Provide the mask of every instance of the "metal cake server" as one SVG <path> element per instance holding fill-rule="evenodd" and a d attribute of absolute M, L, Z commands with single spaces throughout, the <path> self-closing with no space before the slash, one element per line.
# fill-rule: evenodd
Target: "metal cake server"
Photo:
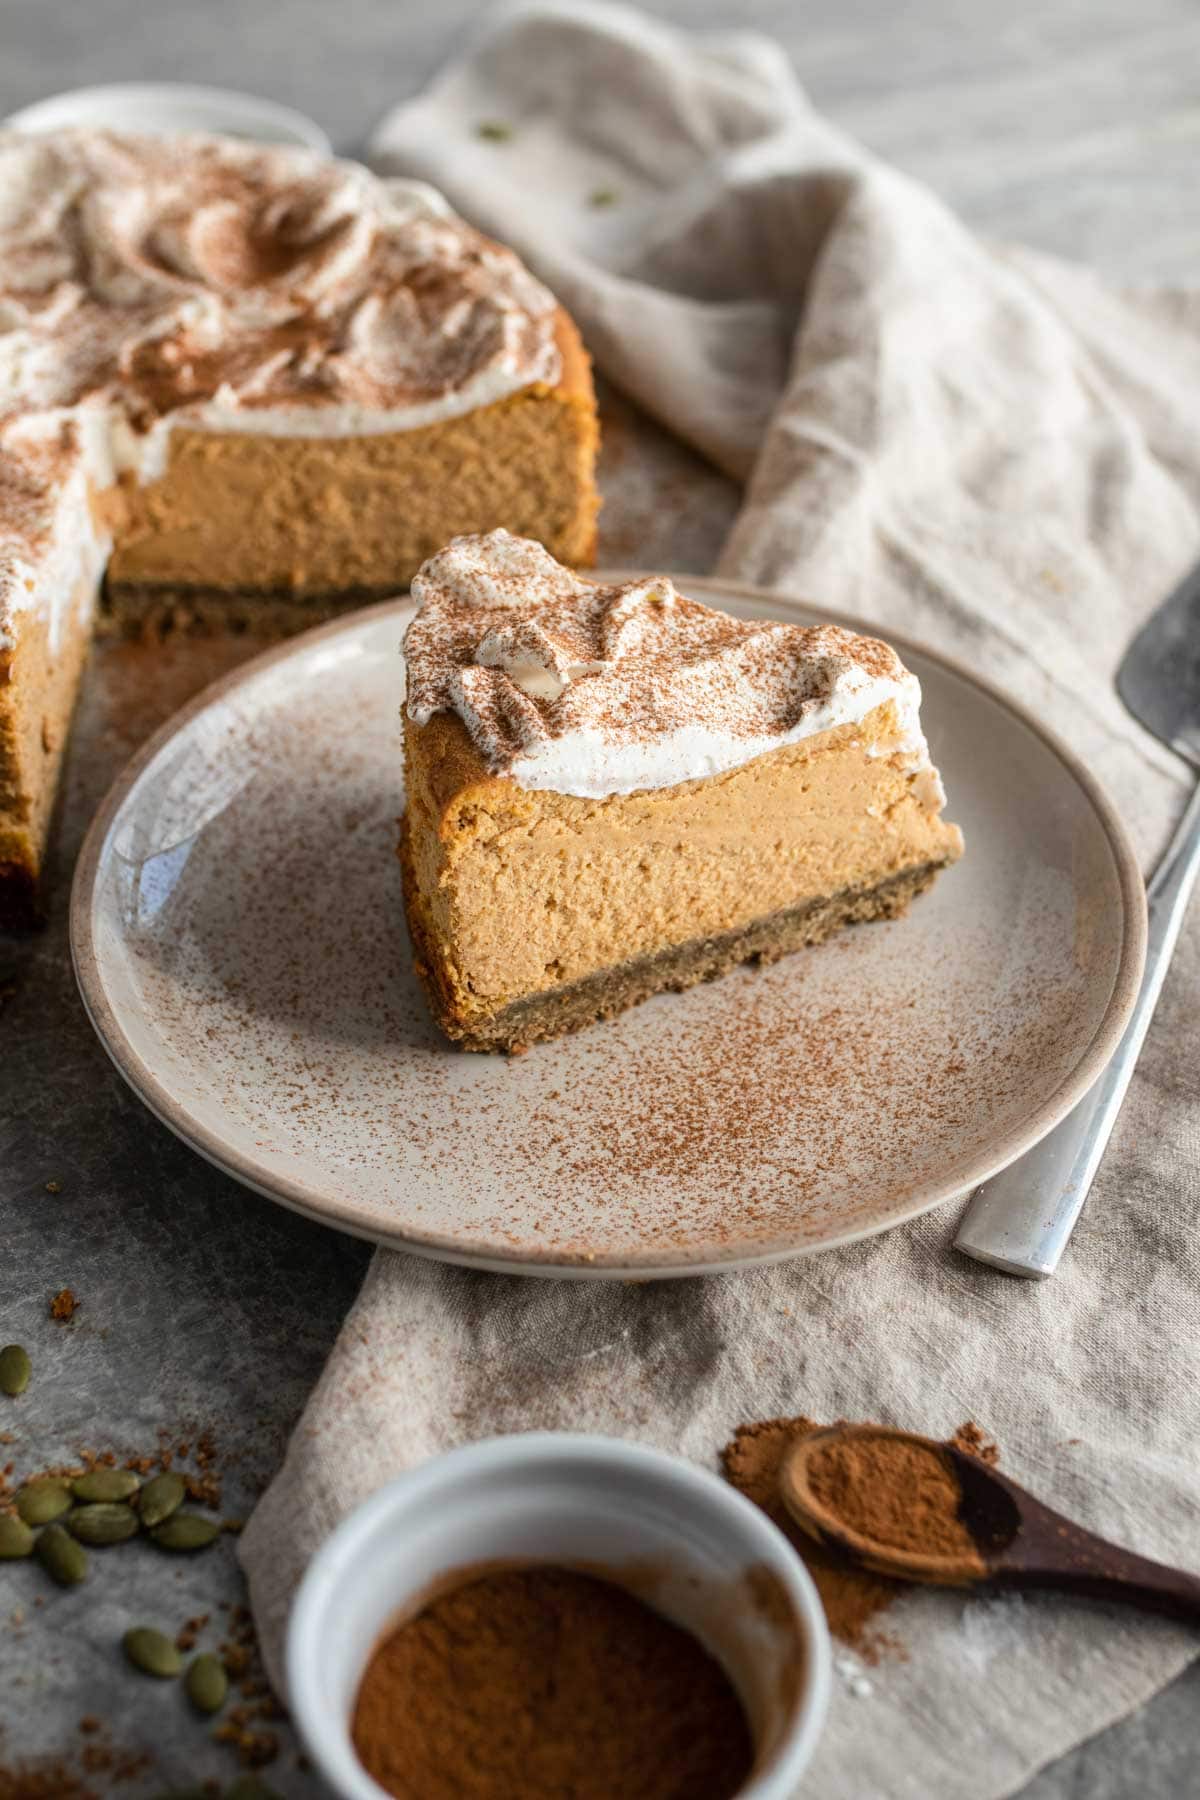
<path fill-rule="evenodd" d="M 1041 1280 L 1053 1274 L 1074 1228 L 1104 1152 L 1154 1012 L 1200 866 L 1200 790 L 1197 786 L 1147 891 L 1148 937 L 1144 976 L 1136 1005 L 1112 1061 L 1081 1102 L 1031 1150 L 975 1191 L 955 1239 L 956 1247 L 975 1259 L 1019 1275 Z M 1198 565 L 1131 641 L 1117 674 L 1116 688 L 1125 706 L 1142 725 L 1200 771 L 1200 569 Z"/>

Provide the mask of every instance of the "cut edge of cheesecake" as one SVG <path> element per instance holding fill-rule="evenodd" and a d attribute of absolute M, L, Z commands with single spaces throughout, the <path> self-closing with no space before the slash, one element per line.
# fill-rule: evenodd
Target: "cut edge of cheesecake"
<path fill-rule="evenodd" d="M 129 471 L 93 500 L 115 543 L 104 582 L 101 627 L 138 636 L 172 630 L 248 630 L 286 636 L 355 605 L 368 604 L 403 592 L 422 563 L 453 536 L 504 527 L 539 540 L 560 562 L 587 567 L 594 561 L 600 500 L 594 478 L 599 432 L 590 358 L 572 318 L 559 306 L 553 325 L 562 370 L 557 383 L 534 382 L 491 403 L 440 421 L 401 430 L 313 436 L 177 428 L 173 433 L 162 478 L 144 485 Z"/>
<path fill-rule="evenodd" d="M 904 916 L 915 898 L 932 886 L 937 874 L 957 858 L 957 850 L 884 879 L 804 902 L 726 932 L 695 939 L 606 968 L 568 984 L 515 1000 L 487 1016 L 464 1011 L 447 976 L 447 966 L 421 900 L 405 820 L 402 824 L 399 854 L 415 969 L 435 1018 L 443 1033 L 466 1051 L 517 1054 L 532 1046 L 610 1019 L 663 992 L 679 993 L 725 975 L 744 963 L 767 965 L 804 948 L 817 945 L 849 925 Z"/>
<path fill-rule="evenodd" d="M 22 932 L 41 922 L 45 911 L 44 866 L 59 793 L 59 784 L 82 675 L 89 651 L 94 578 L 87 578 L 79 587 L 54 657 L 46 654 L 44 622 L 28 616 L 15 643 L 0 647 L 0 931 Z"/>
<path fill-rule="evenodd" d="M 54 531 L 48 551 L 29 554 L 32 577 L 1 577 L 34 580 L 45 602 L 8 607 L 0 590 L 0 931 L 25 931 L 40 923 L 45 913 L 44 875 L 55 802 L 78 692 L 93 632 L 159 637 L 174 629 L 205 634 L 232 632 L 276 639 L 301 632 L 355 607 L 393 597 L 446 536 L 516 519 L 564 562 L 583 567 L 594 561 L 600 499 L 593 480 L 599 433 L 590 359 L 571 317 L 560 308 L 555 322 L 563 369 L 555 386 L 539 382 L 481 408 L 432 425 L 387 434 L 310 438 L 180 431 L 167 478 L 143 490 L 128 478 L 106 489 L 82 480 L 85 456 L 69 425 L 53 454 L 66 460 L 72 475 L 55 474 Z M 241 579 L 203 585 L 165 567 L 151 580 L 126 555 L 132 538 L 157 516 L 169 534 L 175 457 L 206 462 L 225 454 L 245 479 L 257 460 L 274 486 L 276 507 L 297 463 L 328 472 L 327 495 L 355 488 L 348 462 L 365 458 L 374 468 L 380 544 L 385 511 L 393 521 L 386 569 L 356 566 L 349 552 L 355 525 L 325 535 L 322 556 L 343 567 L 337 582 L 327 567 L 317 584 L 256 582 L 247 556 Z M 469 472 L 503 471 L 509 486 L 525 474 L 526 500 L 476 481 L 474 499 L 449 494 L 445 482 L 426 482 L 434 502 L 440 492 L 445 510 L 434 510 L 406 540 L 394 527 L 397 496 L 413 500 L 418 472 L 449 465 L 469 487 Z M 250 502 L 238 527 L 227 535 L 232 556 L 252 543 Z M 56 568 L 64 536 L 75 540 L 69 576 Z M 533 468 L 538 437 L 545 439 L 545 468 Z M 254 499 L 254 482 L 243 479 L 244 493 Z"/>
<path fill-rule="evenodd" d="M 680 991 L 750 962 L 769 963 L 862 921 L 898 918 L 963 851 L 960 829 L 940 817 L 940 801 L 922 805 L 902 757 L 885 754 L 897 728 L 893 701 L 864 717 L 778 748 L 714 775 L 662 788 L 590 799 L 527 788 L 490 770 L 457 714 L 438 713 L 422 726 L 405 718 L 406 805 L 399 848 L 404 898 L 418 976 L 440 1029 L 465 1050 L 512 1052 L 614 1016 L 662 991 Z M 694 927 L 664 921 L 664 909 L 676 901 Z M 811 849 L 794 798 L 806 795 Z M 760 905 L 742 903 L 742 888 L 763 897 Z M 572 907 L 583 923 L 568 938 Z"/>

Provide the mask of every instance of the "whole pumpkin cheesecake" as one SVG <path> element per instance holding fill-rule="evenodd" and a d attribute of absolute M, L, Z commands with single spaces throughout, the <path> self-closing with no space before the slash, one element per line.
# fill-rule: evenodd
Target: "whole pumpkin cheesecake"
<path fill-rule="evenodd" d="M 449 536 L 504 525 L 537 538 L 568 563 L 589 562 L 595 549 L 597 416 L 588 359 L 572 321 L 514 255 L 459 220 L 435 191 L 302 151 L 205 136 L 152 139 L 75 129 L 39 137 L 0 131 L 0 924 L 27 911 L 43 859 L 49 810 L 84 655 L 97 611 L 125 629 L 168 624 L 275 632 L 306 627 L 336 608 L 395 593 Z"/>
<path fill-rule="evenodd" d="M 407 797 L 400 847 L 407 914 L 419 973 L 440 1027 L 469 1050 L 515 1049 L 610 1016 L 664 989 L 683 989 L 751 959 L 772 960 L 858 921 L 897 917 L 963 849 L 960 831 L 941 817 L 945 796 L 919 724 L 920 685 L 888 645 L 844 629 L 741 620 L 682 596 L 663 575 L 607 587 L 583 580 L 536 543 L 501 531 L 458 538 L 421 568 L 411 587 L 419 608 L 404 636 L 407 687 L 403 738 Z"/>

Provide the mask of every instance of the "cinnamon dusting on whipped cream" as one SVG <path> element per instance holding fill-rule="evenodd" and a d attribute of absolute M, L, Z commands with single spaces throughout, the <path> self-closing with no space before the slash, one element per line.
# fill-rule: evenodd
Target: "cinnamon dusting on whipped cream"
<path fill-rule="evenodd" d="M 591 584 L 558 564 L 540 544 L 502 532 L 458 538 L 424 565 L 411 585 L 420 609 L 406 632 L 407 711 L 417 725 L 443 710 L 458 714 L 489 769 L 527 786 L 592 798 L 665 786 L 720 773 L 784 745 L 858 719 L 891 701 L 895 714 L 895 736 L 869 753 L 900 755 L 925 789 L 918 796 L 933 811 L 943 800 L 919 723 L 920 686 L 888 645 L 833 625 L 811 627 L 733 617 L 680 595 L 669 578 L 657 575 L 613 586 Z"/>
<path fill-rule="evenodd" d="M 122 471 L 152 482 L 164 472 L 172 429 L 330 437 L 417 429 L 561 377 L 554 298 L 512 254 L 456 218 L 437 192 L 418 183 L 379 180 L 364 168 L 301 150 L 193 134 L 164 139 L 71 129 L 42 136 L 0 131 L 0 461 L 8 471 L 0 501 L 0 650 L 11 641 L 7 616 L 75 578 L 44 568 L 46 554 L 87 554 L 99 569 L 109 546 L 87 519 L 86 490 L 107 488 Z M 61 435 L 64 421 L 78 429 L 68 445 Z"/>

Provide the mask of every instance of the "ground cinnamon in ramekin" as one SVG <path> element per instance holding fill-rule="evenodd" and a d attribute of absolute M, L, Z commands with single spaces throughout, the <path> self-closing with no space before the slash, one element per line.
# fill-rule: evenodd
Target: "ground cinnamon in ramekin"
<path fill-rule="evenodd" d="M 632 1793 L 644 1800 L 733 1800 L 752 1771 L 753 1745 L 743 1708 L 726 1674 L 698 1640 L 614 1583 L 563 1567 L 537 1565 L 489 1570 L 436 1597 L 381 1644 L 367 1665 L 356 1703 L 352 1731 L 354 1746 L 367 1772 L 396 1800 L 527 1800 L 534 1794 L 572 1795 L 572 1800 L 607 1800 Z"/>

